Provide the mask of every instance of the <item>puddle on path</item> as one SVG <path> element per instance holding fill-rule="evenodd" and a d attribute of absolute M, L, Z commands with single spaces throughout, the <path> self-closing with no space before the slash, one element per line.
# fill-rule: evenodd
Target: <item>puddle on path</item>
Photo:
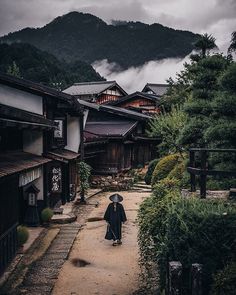
<path fill-rule="evenodd" d="M 71 260 L 72 264 L 76 267 L 86 267 L 86 266 L 91 264 L 91 263 L 85 260 L 77 258 L 75 258 Z"/>

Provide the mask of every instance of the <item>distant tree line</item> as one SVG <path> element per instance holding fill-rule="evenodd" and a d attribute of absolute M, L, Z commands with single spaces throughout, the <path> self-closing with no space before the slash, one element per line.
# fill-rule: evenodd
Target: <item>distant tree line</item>
<path fill-rule="evenodd" d="M 54 87 L 61 90 L 71 85 L 76 82 L 93 81 L 105 80 L 88 64 L 81 61 L 70 62 L 60 61 L 51 54 L 40 50 L 29 44 L 18 43 L 14 43 L 10 45 L 4 43 L 0 45 L 0 71 L 19 77 L 27 79 L 44 84 L 45 85 Z"/>

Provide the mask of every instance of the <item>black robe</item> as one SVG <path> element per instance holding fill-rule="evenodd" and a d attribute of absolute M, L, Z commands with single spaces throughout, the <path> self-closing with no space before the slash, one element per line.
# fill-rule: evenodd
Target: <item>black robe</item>
<path fill-rule="evenodd" d="M 124 222 L 127 220 L 125 212 L 123 207 L 122 204 L 118 203 L 116 203 L 116 212 L 115 209 L 114 203 L 110 203 L 107 208 L 104 217 L 104 219 L 109 223 L 105 239 L 112 240 L 110 239 L 116 240 L 120 240 L 122 235 L 121 230 L 122 226 L 122 222 Z"/>

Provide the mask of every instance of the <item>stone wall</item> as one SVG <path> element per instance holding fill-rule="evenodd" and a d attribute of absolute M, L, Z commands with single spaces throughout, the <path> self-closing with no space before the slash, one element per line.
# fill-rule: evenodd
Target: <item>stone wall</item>
<path fill-rule="evenodd" d="M 101 176 L 93 175 L 91 181 L 91 188 L 101 188 L 105 191 L 115 191 L 128 190 L 132 187 L 133 183 L 133 178 L 131 177 L 126 176 L 122 175 L 112 176 Z"/>

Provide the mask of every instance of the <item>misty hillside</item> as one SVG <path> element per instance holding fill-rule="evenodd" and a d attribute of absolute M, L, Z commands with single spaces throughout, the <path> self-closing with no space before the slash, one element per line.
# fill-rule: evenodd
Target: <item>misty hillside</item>
<path fill-rule="evenodd" d="M 64 62 L 59 60 L 51 54 L 40 50 L 31 45 L 22 43 L 14 43 L 10 45 L 6 44 L 0 44 L 0 71 L 7 73 L 13 65 L 15 63 L 20 73 L 21 77 L 53 87 L 66 88 L 75 82 L 90 81 L 98 81 L 103 79 L 90 65 L 80 61 L 70 62 Z"/>
<path fill-rule="evenodd" d="M 187 55 L 192 51 L 194 42 L 199 36 L 187 31 L 174 30 L 157 23 L 150 25 L 139 22 L 113 22 L 110 26 L 102 20 L 90 14 L 86 14 L 77 12 L 72 12 L 63 16 L 58 17 L 44 27 L 35 29 L 33 28 L 28 28 L 6 35 L 0 39 L 3 42 L 24 42 L 29 43 L 43 50 L 45 50 L 55 55 L 59 59 L 69 61 L 81 60 L 90 64 L 97 60 L 108 59 L 109 62 L 115 62 L 123 68 L 134 66 L 141 65 L 148 61 L 174 57 L 183 57 Z"/>

